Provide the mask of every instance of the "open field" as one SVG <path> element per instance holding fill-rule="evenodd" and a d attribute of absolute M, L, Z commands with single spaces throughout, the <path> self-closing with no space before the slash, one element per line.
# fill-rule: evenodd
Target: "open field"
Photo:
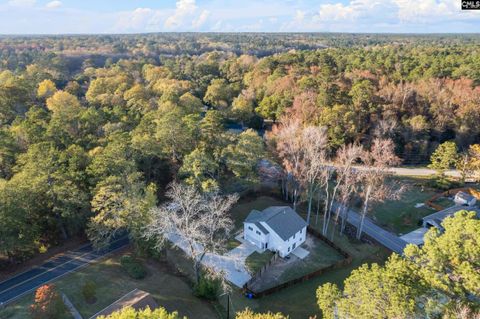
<path fill-rule="evenodd" d="M 372 219 L 380 226 L 397 234 L 405 234 L 418 228 L 418 221 L 423 217 L 435 212 L 435 210 L 426 206 L 416 208 L 415 205 L 423 203 L 438 192 L 428 187 L 423 186 L 424 179 L 404 178 L 398 178 L 397 180 L 407 185 L 408 189 L 402 194 L 400 200 L 391 200 L 375 205 L 372 210 L 371 215 Z"/>
<path fill-rule="evenodd" d="M 231 310 L 234 312 L 243 310 L 247 307 L 259 312 L 280 311 L 291 316 L 289 318 L 307 318 L 311 315 L 317 315 L 317 318 L 321 318 L 316 304 L 315 293 L 319 285 L 329 282 L 336 283 L 342 285 L 345 278 L 356 268 L 363 264 L 372 262 L 383 263 L 391 253 L 382 247 L 358 242 L 354 243 L 350 241 L 344 236 L 336 235 L 335 243 L 341 248 L 346 251 L 352 256 L 353 260 L 352 264 L 325 273 L 308 281 L 288 288 L 268 296 L 258 299 L 247 299 L 238 288 L 231 286 Z M 193 279 L 193 269 L 191 263 L 186 257 L 184 253 L 177 249 L 172 249 L 168 251 L 168 260 L 173 264 L 181 271 Z M 222 296 L 217 305 L 220 311 L 226 314 L 226 296 Z"/>
<path fill-rule="evenodd" d="M 433 201 L 433 203 L 434 203 L 443 207 L 443 208 L 447 208 L 452 206 L 455 204 L 452 198 L 444 197 L 442 196 Z"/>
<path fill-rule="evenodd" d="M 142 259 L 148 272 L 147 277 L 141 280 L 136 280 L 129 277 L 119 264 L 119 254 L 68 275 L 55 282 L 58 289 L 67 295 L 84 318 L 88 318 L 112 303 L 133 289 L 138 288 L 151 293 L 159 305 L 170 311 L 179 310 L 180 314 L 193 318 L 216 318 L 217 314 L 210 304 L 199 299 L 192 294 L 192 289 L 186 280 L 173 272 L 171 268 L 162 263 L 149 259 Z M 0 312 L 0 319 L 17 319 L 30 318 L 27 307 L 33 302 L 33 293 L 27 295 L 4 310 Z M 90 280 L 95 281 L 97 289 L 97 303 L 89 304 L 84 301 L 81 291 L 83 284 Z"/>
<path fill-rule="evenodd" d="M 372 262 L 383 263 L 391 253 L 383 247 L 357 242 L 352 242 L 345 236 L 341 236 L 336 232 L 334 241 L 339 247 L 350 254 L 353 260 L 351 264 L 342 268 L 329 271 L 322 275 L 314 278 L 308 281 L 288 288 L 268 296 L 258 299 L 248 299 L 237 289 L 232 289 L 231 298 L 231 306 L 234 311 L 240 311 L 247 307 L 251 308 L 255 311 L 265 312 L 269 310 L 275 312 L 280 311 L 288 315 L 292 318 L 307 318 L 315 314 L 320 319 L 320 314 L 316 302 L 315 292 L 319 285 L 329 282 L 336 283 L 342 285 L 345 278 L 356 268 L 363 264 Z M 262 210 L 267 207 L 277 205 L 289 205 L 291 204 L 268 196 L 261 196 L 257 198 L 248 198 L 240 200 L 239 204 L 232 210 L 232 215 L 238 228 L 241 229 L 244 219 L 252 209 Z M 297 212 L 304 217 L 305 213 L 304 206 L 297 207 Z M 226 297 L 221 297 L 220 304 L 222 307 L 226 307 Z M 322 249 L 318 249 L 319 254 L 315 258 L 322 258 L 321 253 Z M 321 229 L 321 219 L 316 226 Z M 289 275 L 295 275 L 296 270 Z M 330 246 L 327 251 L 331 251 Z"/>
<path fill-rule="evenodd" d="M 99 263 L 92 265 L 72 274 L 66 276 L 56 282 L 58 288 L 68 296 L 83 316 L 87 318 L 135 288 L 143 289 L 151 293 L 160 305 L 171 311 L 181 309 L 180 313 L 191 318 L 217 318 L 216 308 L 223 312 L 226 301 L 222 296 L 218 304 L 210 304 L 197 298 L 193 295 L 189 281 L 177 274 L 173 268 L 152 260 L 143 260 L 148 272 L 147 278 L 140 280 L 133 280 L 124 272 L 119 263 L 119 254 Z M 238 289 L 232 288 L 232 309 L 238 311 L 248 307 L 256 311 L 281 311 L 287 314 L 292 318 L 306 318 L 310 315 L 319 315 L 315 297 L 315 291 L 318 286 L 327 282 L 333 282 L 341 285 L 350 272 L 365 262 L 383 262 L 389 253 L 383 248 L 362 243 L 352 243 L 344 236 L 335 235 L 335 243 L 354 257 L 352 264 L 340 269 L 330 271 L 307 282 L 296 285 L 269 296 L 254 300 L 250 300 L 243 296 Z M 287 205 L 283 201 L 266 196 L 261 196 L 255 199 L 242 200 L 232 211 L 237 227 L 241 229 L 243 220 L 253 208 L 260 210 L 273 205 Z M 29 294 L 0 313 L 2 319 L 18 319 L 29 318 L 28 305 L 33 301 L 33 294 Z M 193 270 L 191 263 L 182 252 L 176 249 L 171 249 L 168 253 L 169 262 L 188 276 L 192 276 Z M 84 302 L 81 293 L 81 287 L 88 279 L 97 282 L 99 300 L 93 306 Z M 239 243 L 232 240 L 230 245 L 234 246 Z M 299 207 L 300 212 L 304 211 Z"/>
<path fill-rule="evenodd" d="M 324 283 L 331 282 L 338 284 L 342 286 L 345 278 L 356 268 L 365 263 L 383 263 L 386 259 L 390 252 L 382 247 L 361 243 L 351 243 L 345 236 L 336 238 L 336 244 L 351 254 L 353 258 L 352 264 L 328 272 L 303 283 L 298 284 L 270 295 L 257 299 L 248 299 L 244 296 L 236 289 L 232 290 L 232 308 L 236 311 L 242 310 L 247 307 L 255 311 L 262 312 L 270 311 L 277 312 L 279 311 L 289 315 L 292 318 L 307 318 L 316 314 L 317 318 L 322 318 L 317 306 L 315 294 L 318 287 Z M 226 306 L 226 297 L 221 297 L 220 302 L 221 306 Z"/>

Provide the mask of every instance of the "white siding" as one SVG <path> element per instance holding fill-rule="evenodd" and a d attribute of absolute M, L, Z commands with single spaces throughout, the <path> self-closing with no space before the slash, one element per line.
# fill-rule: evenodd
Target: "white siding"
<path fill-rule="evenodd" d="M 295 234 L 295 238 L 292 237 L 284 241 L 281 237 L 277 235 L 273 229 L 272 229 L 266 224 L 262 222 L 261 224 L 268 230 L 270 234 L 269 238 L 268 249 L 274 251 L 278 251 L 281 257 L 285 257 L 292 252 L 295 243 L 295 248 L 299 246 L 305 242 L 306 236 L 306 226 L 300 231 Z"/>
<path fill-rule="evenodd" d="M 267 241 L 269 236 L 262 233 L 255 224 L 251 223 L 244 222 L 244 238 L 255 245 L 260 249 L 264 249 L 265 243 L 269 242 Z"/>
<path fill-rule="evenodd" d="M 252 223 L 244 222 L 244 238 L 255 245 L 260 249 L 265 249 L 265 247 L 273 252 L 278 251 L 281 257 L 284 257 L 291 253 L 294 249 L 298 247 L 305 242 L 306 238 L 306 226 L 301 230 L 285 241 L 272 229 L 265 223 L 261 221 L 261 225 L 267 229 L 269 233 L 268 235 L 263 234 L 257 226 Z"/>

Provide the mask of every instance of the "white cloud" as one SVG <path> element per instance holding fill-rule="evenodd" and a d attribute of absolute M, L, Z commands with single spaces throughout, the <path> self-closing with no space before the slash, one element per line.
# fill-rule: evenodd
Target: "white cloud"
<path fill-rule="evenodd" d="M 4 0 L 0 0 L 0 29 L 2 33 L 121 33 L 167 31 L 282 31 L 287 32 L 302 31 L 369 32 L 471 32 L 480 29 L 480 11 L 460 11 L 460 0 L 300 0 L 243 0 L 239 1 L 229 0 L 175 0 L 175 4 L 168 7 L 164 5 L 136 8 L 130 4 L 130 9 L 123 10 L 116 8 L 118 0 L 100 0 L 111 4 L 110 10 L 98 10 L 94 7 L 89 8 L 77 7 L 77 1 L 54 0 Z M 61 6 L 62 10 L 52 10 Z M 139 1 L 128 1 L 132 3 Z"/>
<path fill-rule="evenodd" d="M 118 13 L 117 20 L 114 27 L 112 31 L 115 32 L 133 32 L 156 31 L 161 31 L 161 22 L 165 14 L 160 10 L 156 10 L 149 8 L 138 8 L 132 11 L 122 12 Z"/>
<path fill-rule="evenodd" d="M 335 21 L 355 21 L 363 19 L 367 19 L 373 22 L 387 20 L 391 19 L 392 17 L 398 9 L 391 0 L 382 1 L 360 0 L 353 0 L 345 5 L 341 3 L 321 5 L 317 15 L 313 16 L 315 20 L 320 22 Z"/>
<path fill-rule="evenodd" d="M 320 31 L 357 32 L 445 32 L 452 31 L 444 26 L 452 24 L 458 31 L 459 26 L 458 22 L 464 22 L 477 23 L 480 16 L 478 12 L 461 12 L 459 1 L 455 0 L 412 0 L 351 0 L 345 3 L 337 2 L 318 5 L 318 11 L 305 12 L 299 9 L 293 14 L 288 22 L 283 24 L 281 29 L 285 31 L 293 31 L 298 30 L 305 31 L 309 30 Z"/>
<path fill-rule="evenodd" d="M 8 0 L 8 5 L 16 7 L 31 7 L 35 5 L 36 4 L 36 0 L 10 0 L 9 2 Z"/>
<path fill-rule="evenodd" d="M 181 26 L 184 22 L 185 18 L 192 15 L 196 12 L 197 8 L 195 0 L 177 0 L 176 4 L 176 8 L 174 14 L 169 17 L 165 22 L 165 26 L 168 28 L 175 28 Z"/>
<path fill-rule="evenodd" d="M 399 19 L 403 22 L 422 22 L 457 19 L 462 19 L 471 17 L 470 12 L 462 12 L 460 8 L 460 1 L 450 0 L 442 0 L 438 1 L 434 0 L 425 0 L 421 2 L 418 2 L 410 0 L 395 0 L 394 2 L 399 6 Z"/>
<path fill-rule="evenodd" d="M 206 21 L 210 15 L 210 11 L 206 10 L 203 10 L 199 16 L 195 19 L 193 20 L 192 25 L 195 28 L 199 28 L 204 25 Z"/>
<path fill-rule="evenodd" d="M 195 0 L 177 0 L 175 9 L 171 15 L 165 20 L 164 24 L 165 28 L 172 30 L 197 30 L 203 26 L 211 15 L 211 11 L 204 9 L 200 11 L 200 9 L 197 5 Z"/>
<path fill-rule="evenodd" d="M 62 6 L 62 2 L 57 0 L 49 2 L 46 5 L 47 8 L 52 8 L 50 9 L 58 8 Z"/>

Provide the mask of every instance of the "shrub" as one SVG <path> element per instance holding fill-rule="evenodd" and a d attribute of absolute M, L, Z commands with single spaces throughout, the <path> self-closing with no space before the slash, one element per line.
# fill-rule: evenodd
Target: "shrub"
<path fill-rule="evenodd" d="M 122 266 L 129 275 L 130 276 L 135 279 L 143 279 L 146 275 L 146 271 L 144 267 L 141 263 L 141 262 L 129 255 L 125 255 L 121 257 L 120 262 Z"/>
<path fill-rule="evenodd" d="M 194 293 L 197 297 L 204 298 L 210 300 L 216 300 L 218 297 L 220 290 L 220 281 L 217 279 L 212 279 L 208 278 L 205 276 L 201 276 L 199 281 L 194 287 Z"/>
<path fill-rule="evenodd" d="M 36 290 L 34 303 L 30 307 L 32 318 L 37 319 L 51 319 L 62 318 L 67 314 L 67 309 L 62 299 L 56 290 L 55 286 L 52 284 L 48 284 L 40 287 Z"/>
<path fill-rule="evenodd" d="M 461 184 L 446 177 L 441 175 L 438 175 L 433 179 L 429 181 L 428 186 L 433 188 L 436 189 L 444 191 L 454 188 L 460 187 L 462 185 Z"/>
<path fill-rule="evenodd" d="M 89 280 L 83 285 L 82 290 L 82 294 L 84 298 L 88 303 L 92 303 L 95 302 L 96 298 L 96 285 L 93 281 Z"/>

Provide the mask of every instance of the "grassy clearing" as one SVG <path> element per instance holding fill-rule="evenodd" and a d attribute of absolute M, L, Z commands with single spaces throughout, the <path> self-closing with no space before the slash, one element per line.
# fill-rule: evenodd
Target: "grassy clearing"
<path fill-rule="evenodd" d="M 359 242 L 352 242 L 345 236 L 341 236 L 336 232 L 334 242 L 341 248 L 352 256 L 353 260 L 352 264 L 342 268 L 330 271 L 320 276 L 303 283 L 293 286 L 271 295 L 258 299 L 249 300 L 236 287 L 232 287 L 231 298 L 232 311 L 240 311 L 248 307 L 254 311 L 263 312 L 272 311 L 277 312 L 279 311 L 289 315 L 292 318 L 307 318 L 315 315 L 319 318 L 321 318 L 316 302 L 315 292 L 318 286 L 328 282 L 332 282 L 342 286 L 345 278 L 355 269 L 364 263 L 383 263 L 390 254 L 390 252 L 384 248 Z M 232 216 L 238 229 L 243 228 L 243 221 L 252 209 L 262 210 L 270 206 L 277 206 L 290 205 L 292 204 L 267 196 L 261 196 L 257 198 L 246 198 L 241 200 L 232 210 Z M 329 255 L 331 252 L 335 258 L 336 252 L 329 247 L 323 253 L 323 258 L 321 248 L 318 249 L 317 262 L 328 262 Z M 297 208 L 297 212 L 305 218 L 306 214 L 306 208 L 301 206 Z M 226 296 L 220 298 L 219 302 L 222 307 L 226 307 Z M 320 229 L 322 223 L 320 219 L 316 228 Z"/>
<path fill-rule="evenodd" d="M 262 253 L 254 252 L 249 256 L 247 257 L 246 262 L 247 267 L 252 274 L 254 274 L 258 272 L 263 266 L 267 264 L 272 257 L 273 257 L 274 253 L 268 250 Z"/>
<path fill-rule="evenodd" d="M 299 278 L 305 275 L 334 264 L 336 262 L 345 258 L 336 251 L 321 240 L 309 234 L 305 243 L 300 246 L 310 252 L 303 260 L 292 254 L 290 254 L 288 259 L 279 258 L 273 265 L 271 265 L 265 273 L 249 287 L 255 291 L 261 291 L 281 284 L 291 280 Z M 267 259 L 262 265 L 266 263 Z"/>
<path fill-rule="evenodd" d="M 342 268 L 333 270 L 305 282 L 280 291 L 271 295 L 258 299 L 248 299 L 237 289 L 233 289 L 231 297 L 232 309 L 239 312 L 247 307 L 258 312 L 268 312 L 266 311 L 281 312 L 287 314 L 292 318 L 308 318 L 315 315 L 319 318 L 322 318 L 315 300 L 316 289 L 321 285 L 328 282 L 332 282 L 343 286 L 344 279 L 350 275 L 351 271 L 357 268 L 364 263 L 383 263 L 390 253 L 386 250 L 380 247 L 361 243 L 350 243 L 345 237 L 341 237 L 336 243 L 344 249 L 354 256 L 352 264 Z M 226 297 L 222 297 L 219 301 L 220 305 L 226 307 Z"/>
<path fill-rule="evenodd" d="M 434 203 L 443 207 L 443 208 L 447 208 L 453 206 L 455 204 L 453 200 L 451 198 L 445 197 L 440 197 L 433 201 L 433 203 Z"/>
<path fill-rule="evenodd" d="M 395 178 L 395 180 L 407 185 L 408 189 L 404 192 L 399 200 L 387 201 L 375 206 L 372 211 L 372 219 L 376 221 L 378 225 L 397 234 L 405 234 L 418 228 L 418 221 L 423 217 L 435 212 L 435 210 L 426 206 L 416 208 L 415 205 L 418 204 L 423 203 L 438 192 L 425 186 L 424 185 L 425 181 L 412 178 Z"/>
<path fill-rule="evenodd" d="M 339 253 L 322 241 L 312 236 L 308 236 L 306 242 L 301 247 L 309 251 L 309 255 L 305 259 L 301 260 L 295 257 L 291 257 L 297 259 L 295 263 L 285 271 L 281 275 L 278 281 L 280 283 L 295 279 L 319 269 L 327 267 L 344 258 Z"/>
<path fill-rule="evenodd" d="M 177 311 L 190 318 L 216 318 L 217 314 L 210 304 L 199 299 L 192 294 L 192 289 L 185 279 L 175 274 L 164 264 L 151 260 L 142 259 L 148 274 L 145 279 L 139 280 L 132 279 L 122 268 L 119 261 L 120 256 L 116 255 L 66 276 L 55 282 L 58 290 L 66 294 L 84 318 L 88 318 L 112 303 L 135 288 L 141 289 L 151 293 L 159 305 L 170 311 Z M 30 318 L 27 307 L 33 302 L 33 293 L 24 297 L 0 313 L 0 319 L 17 319 Z M 97 302 L 93 304 L 86 303 L 81 292 L 82 285 L 89 280 L 94 281 L 97 287 Z"/>

